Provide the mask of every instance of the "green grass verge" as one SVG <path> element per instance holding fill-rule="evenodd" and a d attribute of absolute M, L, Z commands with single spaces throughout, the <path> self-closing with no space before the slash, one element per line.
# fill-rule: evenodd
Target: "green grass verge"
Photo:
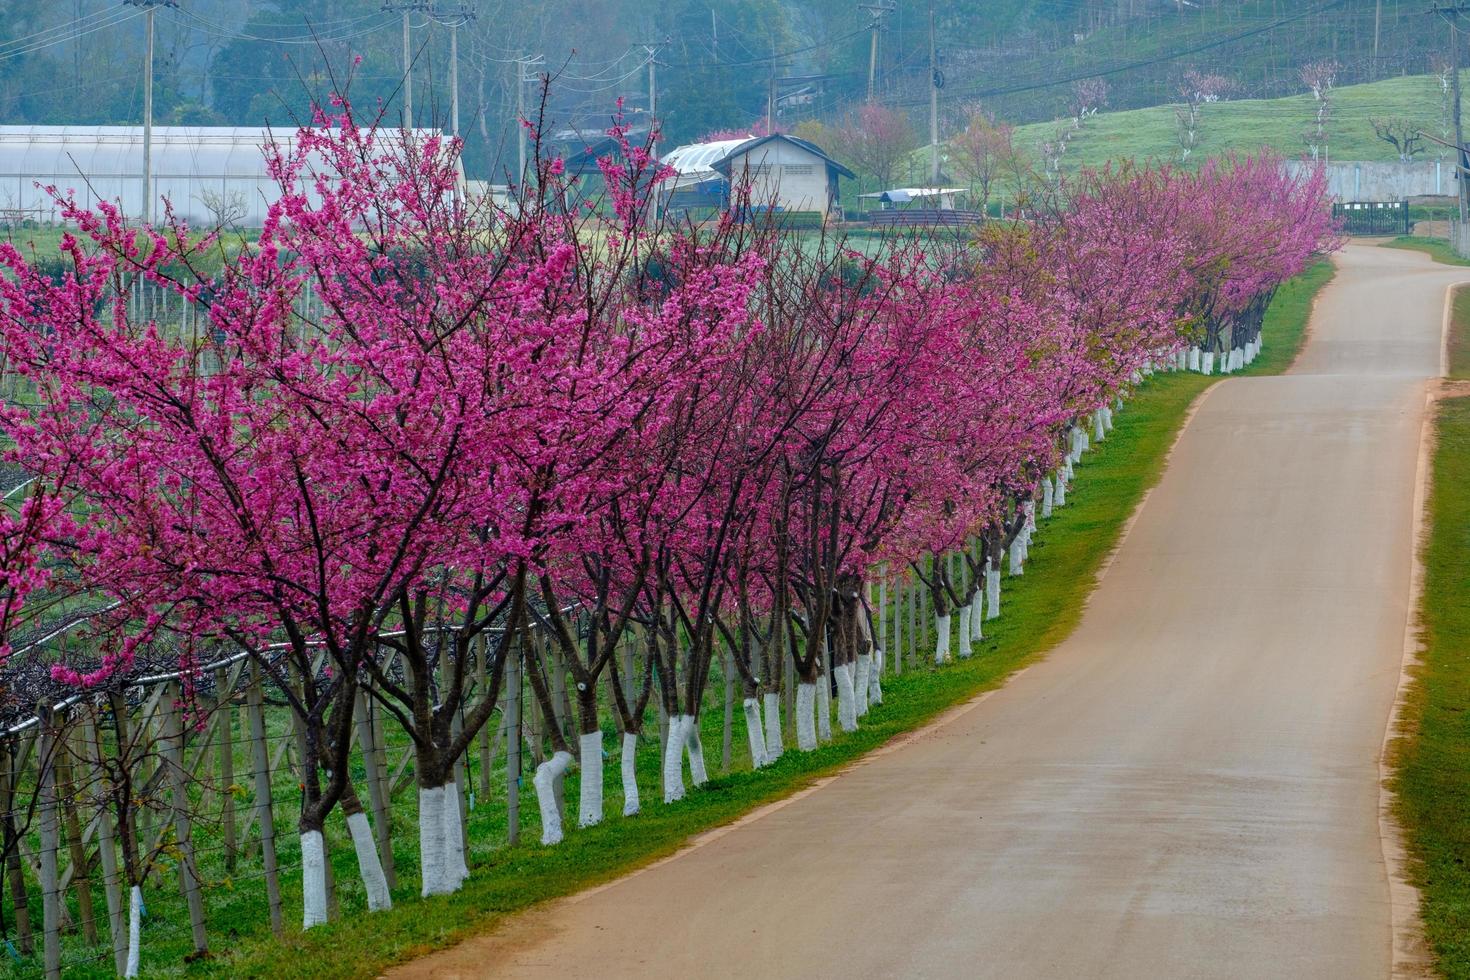
<path fill-rule="evenodd" d="M 1448 377 L 1457 380 L 1470 379 L 1470 288 L 1461 286 L 1454 289 L 1449 336 L 1447 341 L 1448 355 Z"/>
<path fill-rule="evenodd" d="M 1046 653 L 1075 629 L 1100 567 L 1144 492 L 1155 484 L 1191 402 L 1218 379 L 1171 372 L 1152 376 L 1118 414 L 1116 428 L 1079 466 L 1075 496 L 1045 524 L 1030 552 L 1026 576 L 1008 581 L 1004 616 L 990 625 L 973 658 L 938 669 L 924 666 L 884 677 L 885 703 L 869 713 L 859 731 L 805 755 L 789 750 L 777 764 L 758 773 L 749 772 L 737 715 L 732 772 L 717 776 L 676 806 L 659 803 L 657 742 L 640 754 L 640 787 L 646 811 L 632 820 L 613 816 L 595 829 L 571 829 L 560 847 L 505 846 L 505 800 L 479 801 L 470 818 L 472 876 L 460 893 L 425 901 L 417 897 L 416 844 L 412 827 L 395 821 L 394 849 L 401 877 L 392 912 L 366 915 L 338 815 L 327 828 L 343 915 L 327 926 L 300 933 L 300 872 L 283 871 L 287 936 L 277 940 L 265 926 L 263 887 L 253 874 L 207 874 L 212 954 L 187 964 L 188 928 L 182 905 L 163 890 L 152 903 L 143 936 L 145 972 L 150 976 L 373 977 L 383 968 L 483 931 L 507 915 L 624 874 L 679 849 L 694 834 L 729 822 L 763 804 L 786 796 L 982 691 L 999 686 L 1016 670 Z M 1331 264 L 1322 262 L 1279 290 L 1267 315 L 1265 351 L 1243 375 L 1276 373 L 1290 365 L 1303 341 L 1312 299 L 1333 274 Z M 522 799 L 522 841 L 534 842 L 540 835 L 529 778 Z M 88 962 L 69 956 L 68 976 L 111 976 L 108 956 Z M 703 738 L 711 763 L 718 759 L 720 711 L 705 711 Z M 288 821 L 278 816 L 284 869 L 295 864 L 295 841 Z M 609 809 L 615 811 L 621 798 L 615 759 L 606 771 Z M 565 792 L 574 815 L 577 785 L 573 775 Z"/>
<path fill-rule="evenodd" d="M 1384 243 L 1384 247 L 1418 251 L 1428 255 L 1436 261 L 1443 264 L 1465 266 L 1470 264 L 1470 260 L 1464 259 L 1454 252 L 1448 241 L 1443 239 L 1408 236 L 1400 236 Z"/>
<path fill-rule="evenodd" d="M 1431 482 L 1427 504 L 1429 534 L 1423 545 L 1424 591 L 1419 607 L 1423 655 L 1407 698 L 1405 735 L 1396 743 L 1393 787 L 1398 817 L 1405 828 L 1415 881 L 1422 893 L 1422 917 L 1439 972 L 1448 978 L 1470 978 L 1470 710 L 1470 505 L 1470 396 L 1439 401 L 1435 416 Z"/>

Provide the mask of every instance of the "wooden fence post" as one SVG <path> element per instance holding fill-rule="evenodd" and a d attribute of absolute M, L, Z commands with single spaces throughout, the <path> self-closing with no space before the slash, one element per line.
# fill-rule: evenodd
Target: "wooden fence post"
<path fill-rule="evenodd" d="M 37 705 L 37 715 L 40 721 L 37 763 L 38 808 L 37 813 L 39 837 L 40 880 L 43 906 L 43 961 L 46 978 L 59 978 L 61 974 L 61 896 L 59 890 L 57 858 L 60 831 L 58 809 L 55 763 L 58 750 L 53 711 L 46 705 Z"/>
<path fill-rule="evenodd" d="M 389 890 L 396 888 L 397 884 L 387 815 L 388 805 L 382 779 L 376 763 L 374 728 L 370 712 L 373 706 L 372 700 L 360 687 L 356 695 L 357 701 L 355 717 L 359 746 L 362 753 L 368 783 L 369 799 L 373 812 L 374 828 L 380 860 Z"/>
<path fill-rule="evenodd" d="M 522 647 L 525 641 L 523 636 L 512 640 L 513 648 L 507 651 L 505 692 L 506 702 L 505 710 L 507 730 L 507 759 L 506 770 L 507 792 L 507 823 L 508 843 L 513 846 L 519 842 L 519 800 L 522 759 L 522 723 L 521 712 L 522 692 L 521 663 Z"/>
<path fill-rule="evenodd" d="M 0 772 L 0 805 L 3 809 L 3 829 L 6 858 L 4 871 L 10 891 L 20 949 L 25 956 L 34 954 L 34 942 L 28 903 L 28 897 L 23 875 L 18 834 L 15 820 L 20 780 L 20 756 L 14 739 L 7 739 L 3 747 L 3 768 Z"/>
<path fill-rule="evenodd" d="M 97 945 L 98 937 L 86 852 L 76 806 L 77 788 L 73 777 L 74 769 L 70 747 L 76 736 L 70 717 L 61 723 L 63 728 L 57 739 L 56 772 L 58 795 L 72 868 L 72 883 L 77 899 L 79 916 L 83 930 L 83 935 L 88 945 Z"/>
<path fill-rule="evenodd" d="M 489 725 L 482 725 L 478 738 L 479 742 L 479 793 L 482 800 L 489 799 L 491 791 L 490 779 L 494 756 L 491 748 Z M 487 665 L 486 661 L 490 646 L 488 637 L 482 634 L 477 643 L 475 683 L 479 696 L 483 696 L 488 689 Z"/>
<path fill-rule="evenodd" d="M 202 895 L 192 843 L 188 793 L 188 774 L 184 767 L 186 731 L 182 724 L 179 700 L 182 694 L 177 682 L 170 682 L 163 696 L 168 702 L 164 705 L 163 721 L 166 759 L 171 771 L 171 815 L 180 856 L 179 865 L 182 886 L 187 902 L 195 953 L 207 953 L 207 939 Z"/>
<path fill-rule="evenodd" d="M 278 936 L 282 934 L 282 905 L 278 872 L 272 804 L 269 756 L 266 740 L 262 690 L 259 664 L 252 663 L 250 669 L 250 683 L 247 699 L 254 777 L 255 804 L 259 821 L 265 882 L 272 930 Z"/>
<path fill-rule="evenodd" d="M 221 667 L 215 671 L 216 697 L 216 712 L 220 714 L 218 722 L 219 729 L 220 779 L 222 786 L 222 811 L 221 816 L 226 868 L 231 871 L 235 869 L 238 850 L 234 793 L 232 789 L 235 783 L 233 754 L 234 750 L 233 728 L 234 718 L 231 703 L 233 693 L 228 682 L 227 672 Z"/>
<path fill-rule="evenodd" d="M 98 813 L 99 852 L 103 875 L 103 882 L 108 910 L 109 933 L 113 949 L 116 974 L 121 975 L 125 973 L 128 947 L 127 920 L 123 903 L 123 891 L 116 850 L 116 837 L 110 803 L 112 787 L 108 785 Z M 86 722 L 84 738 L 91 743 L 92 755 L 96 761 L 99 780 L 106 778 L 105 762 L 107 755 L 101 726 L 93 720 Z"/>

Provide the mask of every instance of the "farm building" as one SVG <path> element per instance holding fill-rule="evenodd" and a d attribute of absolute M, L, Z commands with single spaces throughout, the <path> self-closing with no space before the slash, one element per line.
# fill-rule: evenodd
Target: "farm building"
<path fill-rule="evenodd" d="M 750 181 L 752 207 L 757 210 L 816 213 L 826 217 L 837 206 L 839 177 L 855 178 L 854 174 L 811 142 L 784 134 L 684 145 L 670 152 L 662 161 L 675 171 L 666 203 L 671 208 L 728 207 L 732 185 Z"/>
<path fill-rule="evenodd" d="M 143 131 L 141 127 L 95 126 L 0 126 L 0 218 L 9 223 L 26 220 L 58 222 L 60 212 L 46 186 L 54 186 L 64 193 L 74 189 L 78 202 L 90 207 L 99 201 L 113 201 L 129 216 L 143 215 Z M 152 166 L 156 216 L 162 217 L 164 199 L 171 202 L 175 212 L 194 226 L 211 227 L 221 223 L 252 227 L 261 225 L 270 204 L 278 197 L 278 188 L 267 171 L 263 147 L 269 143 L 287 146 L 294 142 L 296 129 L 154 126 L 152 133 Z M 415 130 L 420 139 L 437 134 L 435 130 Z"/>

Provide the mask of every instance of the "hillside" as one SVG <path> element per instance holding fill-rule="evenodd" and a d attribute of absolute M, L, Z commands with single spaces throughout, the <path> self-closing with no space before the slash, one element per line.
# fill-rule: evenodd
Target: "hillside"
<path fill-rule="evenodd" d="M 1338 88 L 1334 95 L 1328 147 L 1331 160 L 1391 161 L 1398 158 L 1392 146 L 1375 136 L 1370 120 L 1376 117 L 1397 117 L 1412 120 L 1438 136 L 1443 118 L 1438 77 L 1431 75 L 1415 75 Z M 1314 99 L 1305 94 L 1273 99 L 1245 99 L 1205 105 L 1200 126 L 1200 146 L 1192 155 L 1196 160 L 1230 150 L 1249 151 L 1266 145 L 1291 158 L 1305 153 L 1303 134 L 1313 116 Z M 1165 106 L 1097 114 L 1071 136 L 1062 164 L 1063 171 L 1123 158 L 1179 160 L 1175 106 Z M 1065 121 L 1020 126 L 1016 131 L 1017 144 L 1032 155 Z M 1415 159 L 1432 161 L 1440 156 L 1441 148 L 1431 143 Z M 1465 85 L 1470 86 L 1470 72 L 1462 76 Z"/>

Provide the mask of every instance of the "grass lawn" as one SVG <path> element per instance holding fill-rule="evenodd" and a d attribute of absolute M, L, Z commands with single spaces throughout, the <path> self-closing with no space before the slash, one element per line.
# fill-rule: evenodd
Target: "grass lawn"
<path fill-rule="evenodd" d="M 1443 239 L 1407 236 L 1400 236 L 1385 243 L 1385 247 L 1419 251 L 1428 255 L 1436 261 L 1447 265 L 1470 265 L 1470 260 L 1466 260 L 1455 253 L 1448 241 Z"/>
<path fill-rule="evenodd" d="M 1116 415 L 1116 428 L 1079 465 L 1075 496 L 1040 528 L 1024 578 L 1008 581 L 1004 616 L 990 624 L 972 659 L 937 668 L 921 666 L 884 679 L 885 702 L 866 717 L 860 729 L 808 754 L 789 749 L 779 763 L 758 773 L 749 772 L 738 719 L 732 768 L 672 807 L 660 804 L 656 739 L 640 753 L 640 786 L 646 812 L 629 820 L 616 815 L 591 830 L 570 829 L 563 845 L 543 849 L 529 778 L 522 799 L 522 845 L 506 847 L 504 800 L 479 800 L 470 817 L 472 875 L 460 893 L 425 901 L 417 898 L 415 831 L 405 820 L 395 821 L 394 840 L 400 875 L 393 911 L 366 915 L 341 827 L 328 829 L 343 916 L 324 927 L 300 933 L 300 872 L 284 871 L 286 937 L 277 940 L 266 926 L 260 882 L 243 869 L 233 876 L 205 874 L 210 906 L 211 957 L 187 964 L 188 926 L 170 876 L 150 896 L 150 919 L 143 932 L 144 973 L 151 976 L 373 977 L 384 967 L 485 930 L 505 915 L 620 875 L 679 849 L 692 835 L 730 821 L 765 803 L 791 793 L 984 690 L 998 686 L 1014 671 L 1044 654 L 1074 630 L 1100 567 L 1144 492 L 1157 481 L 1189 405 L 1219 377 L 1171 373 L 1154 375 Z M 1301 344 L 1312 299 L 1332 274 L 1324 261 L 1279 291 L 1266 317 L 1267 347 L 1244 375 L 1274 373 L 1289 366 Z M 109 957 L 88 960 L 88 951 L 70 947 L 67 976 L 111 976 Z M 713 770 L 718 759 L 720 712 L 706 711 L 702 735 Z M 615 813 L 621 801 L 615 756 L 606 772 L 609 811 Z M 296 861 L 290 821 L 279 817 L 285 869 Z M 572 775 L 566 793 L 573 826 L 578 786 Z M 32 959 L 21 972 L 31 976 L 40 963 Z"/>
<path fill-rule="evenodd" d="M 1429 534 L 1421 547 L 1426 577 L 1419 612 L 1423 653 L 1407 703 L 1406 736 L 1395 745 L 1396 769 L 1392 782 L 1398 815 L 1406 829 L 1415 880 L 1422 892 L 1422 918 L 1440 974 L 1452 978 L 1470 978 L 1470 795 L 1470 621 L 1470 396 L 1439 401 L 1434 421 L 1435 439 L 1428 507 Z"/>
<path fill-rule="evenodd" d="M 1422 893 L 1421 915 L 1440 974 L 1453 978 L 1470 978 L 1470 773 L 1470 595 L 1470 396 L 1440 400 L 1435 407 L 1434 438 L 1426 539 L 1421 543 L 1425 577 L 1418 613 L 1424 652 L 1406 703 L 1405 735 L 1396 745 L 1393 783 L 1398 817 L 1406 830 L 1414 878 Z M 1470 290 L 1462 287 L 1454 292 L 1449 343 L 1449 377 L 1459 380 L 1470 379 Z M 1459 265 L 1470 264 L 1451 253 L 1449 258 Z"/>
<path fill-rule="evenodd" d="M 1329 138 L 1331 160 L 1397 161 L 1396 151 L 1374 133 L 1370 119 L 1377 117 L 1401 117 L 1417 121 L 1429 133 L 1440 135 L 1440 85 L 1434 75 L 1413 75 L 1335 89 Z M 1315 102 L 1306 92 L 1285 98 L 1229 100 L 1203 106 L 1199 128 L 1200 144 L 1191 156 L 1192 162 L 1229 151 L 1250 152 L 1267 145 L 1290 159 L 1300 158 L 1306 150 L 1302 136 L 1313 116 Z M 1063 170 L 1120 159 L 1179 161 L 1175 106 L 1165 105 L 1141 109 L 1097 114 L 1070 138 L 1063 164 Z M 1031 154 L 1057 130 L 1058 122 L 1025 125 L 1016 129 L 1016 144 Z M 1415 160 L 1434 161 L 1438 147 L 1432 146 Z"/>

